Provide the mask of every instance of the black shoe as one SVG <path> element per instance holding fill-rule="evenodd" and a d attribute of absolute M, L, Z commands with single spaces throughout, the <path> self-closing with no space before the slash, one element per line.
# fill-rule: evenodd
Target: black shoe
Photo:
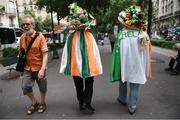
<path fill-rule="evenodd" d="M 176 71 L 176 70 L 172 72 L 171 75 L 178 75 L 180 73 Z"/>
<path fill-rule="evenodd" d="M 93 112 L 91 113 L 95 112 L 95 110 L 91 105 L 87 104 L 86 103 L 85 108 L 88 112 Z"/>
<path fill-rule="evenodd" d="M 128 109 L 129 114 L 133 115 L 136 111 L 136 108 L 133 112 Z"/>
<path fill-rule="evenodd" d="M 85 105 L 83 104 L 79 104 L 80 111 L 85 110 Z"/>
<path fill-rule="evenodd" d="M 171 67 L 167 68 L 165 68 L 165 71 L 173 71 L 173 68 Z"/>
<path fill-rule="evenodd" d="M 122 102 L 118 97 L 117 100 L 117 101 L 124 106 L 126 106 L 127 103 Z"/>

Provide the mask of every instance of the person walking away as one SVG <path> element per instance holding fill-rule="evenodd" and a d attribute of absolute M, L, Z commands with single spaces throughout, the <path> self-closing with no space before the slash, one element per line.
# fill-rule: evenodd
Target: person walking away
<path fill-rule="evenodd" d="M 46 107 L 45 99 L 47 91 L 47 84 L 46 73 L 46 69 L 48 58 L 48 49 L 45 38 L 42 34 L 39 33 L 32 45 L 26 56 L 26 62 L 23 74 L 24 75 L 20 77 L 22 80 L 22 88 L 24 95 L 25 95 L 30 99 L 31 103 L 31 104 L 27 109 L 26 113 L 28 114 L 26 115 L 30 115 L 35 112 L 36 108 L 38 111 L 38 113 L 42 113 L 45 111 Z M 31 16 L 27 15 L 26 14 L 23 18 L 22 16 L 22 22 L 23 28 L 25 32 L 21 37 L 20 40 L 20 50 L 22 50 L 22 49 L 26 51 L 28 46 L 29 46 L 31 40 L 38 34 L 35 30 L 35 24 L 34 20 Z M 41 99 L 40 104 L 37 100 L 34 95 L 33 88 L 35 82 L 35 80 L 38 85 L 40 92 L 40 97 Z"/>
<path fill-rule="evenodd" d="M 111 50 L 113 52 L 115 40 L 115 36 L 113 32 L 111 32 L 110 38 Z"/>
<path fill-rule="evenodd" d="M 139 88 L 141 84 L 145 84 L 147 80 L 147 78 L 151 78 L 151 45 L 149 37 L 147 34 L 147 32 L 143 31 L 144 24 L 143 19 L 143 14 L 141 11 L 140 6 L 136 5 L 127 8 L 119 13 L 118 19 L 123 26 L 123 28 L 119 33 L 115 42 L 115 46 L 113 51 L 110 78 L 111 82 L 119 81 L 119 93 L 118 102 L 122 104 L 124 106 L 128 105 L 128 110 L 130 114 L 134 114 L 136 110 L 137 105 L 138 95 Z M 128 82 L 129 84 L 130 89 L 128 89 Z"/>
<path fill-rule="evenodd" d="M 71 29 L 70 33 L 67 39 L 63 50 L 61 64 L 60 69 L 60 73 L 64 73 L 65 75 L 69 75 L 73 77 L 74 83 L 76 88 L 77 98 L 77 99 L 79 103 L 79 107 L 81 111 L 85 111 L 87 112 L 94 113 L 95 109 L 93 108 L 91 104 L 92 100 L 93 92 L 94 77 L 99 75 L 102 74 L 102 66 L 99 52 L 96 41 L 90 31 L 90 26 L 94 26 L 95 25 L 95 21 L 94 17 L 90 14 L 89 14 L 75 3 L 73 3 L 69 5 L 70 10 L 69 21 L 70 21 L 68 25 L 69 29 Z"/>

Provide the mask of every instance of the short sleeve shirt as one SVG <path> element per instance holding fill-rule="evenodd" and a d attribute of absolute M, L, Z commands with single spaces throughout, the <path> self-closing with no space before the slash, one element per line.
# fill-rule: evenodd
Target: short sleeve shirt
<path fill-rule="evenodd" d="M 41 69 L 43 60 L 43 53 L 49 52 L 48 51 L 48 49 L 47 44 L 45 38 L 42 34 L 39 34 L 34 42 L 31 47 L 27 54 L 27 58 L 26 56 L 27 61 L 25 66 L 25 70 L 30 71 L 34 71 L 32 72 L 39 71 Z M 35 35 L 36 31 L 35 30 L 31 36 L 26 36 L 25 32 L 21 37 L 20 40 L 20 49 L 22 49 L 23 48 L 26 52 L 27 48 L 27 47 L 32 39 Z"/>

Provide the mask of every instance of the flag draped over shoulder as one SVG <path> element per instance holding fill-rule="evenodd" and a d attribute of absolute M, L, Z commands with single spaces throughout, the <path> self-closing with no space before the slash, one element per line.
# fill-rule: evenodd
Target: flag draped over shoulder
<path fill-rule="evenodd" d="M 125 81 L 133 83 L 143 84 L 146 82 L 147 78 L 151 78 L 152 77 L 151 72 L 151 45 L 150 41 L 147 36 L 143 31 L 132 30 L 124 28 L 118 35 L 117 35 L 114 48 L 112 55 L 112 59 L 110 73 L 110 80 L 111 82 L 120 81 L 125 82 Z M 147 42 L 142 42 L 145 41 Z"/>
<path fill-rule="evenodd" d="M 119 81 L 121 78 L 121 68 L 120 53 L 120 43 L 121 37 L 120 39 L 121 35 L 121 31 L 116 37 L 115 39 L 115 43 L 112 55 L 112 59 L 110 73 L 110 81 L 112 82 Z"/>
<path fill-rule="evenodd" d="M 102 66 L 99 51 L 98 47 L 95 40 L 93 36 L 90 32 L 81 30 L 82 31 L 76 31 L 69 34 L 68 38 L 64 47 L 63 53 L 62 56 L 60 71 L 60 73 L 63 73 L 67 75 L 74 76 L 87 77 L 96 76 L 102 74 Z"/>

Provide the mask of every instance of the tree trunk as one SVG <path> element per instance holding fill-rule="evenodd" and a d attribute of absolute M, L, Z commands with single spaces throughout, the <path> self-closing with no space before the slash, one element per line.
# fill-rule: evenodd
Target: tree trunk
<path fill-rule="evenodd" d="M 148 10 L 148 27 L 147 31 L 151 39 L 151 31 L 152 17 L 152 0 L 149 0 L 148 3 L 148 7 L 149 5 Z"/>

